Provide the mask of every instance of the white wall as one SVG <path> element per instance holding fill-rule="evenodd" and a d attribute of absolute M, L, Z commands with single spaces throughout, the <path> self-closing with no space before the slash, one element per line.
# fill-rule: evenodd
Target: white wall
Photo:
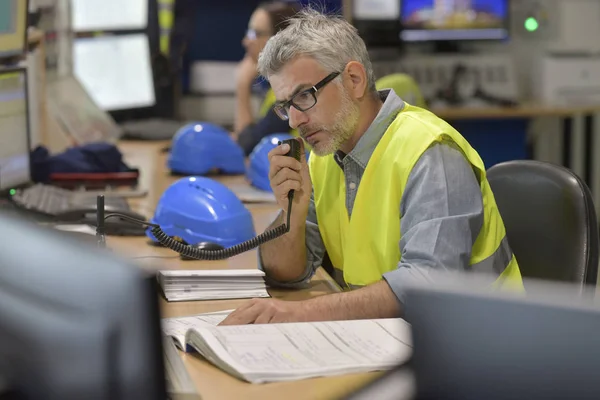
<path fill-rule="evenodd" d="M 468 45 L 463 45 L 466 49 L 481 53 L 505 54 L 513 59 L 521 94 L 525 98 L 530 98 L 532 94 L 532 79 L 536 69 L 536 64 L 546 51 L 593 52 L 600 52 L 600 0 L 511 0 L 511 17 L 510 40 L 506 43 L 491 42 Z M 541 23 L 537 33 L 528 33 L 523 27 L 524 20 L 536 9 L 547 13 L 546 23 Z M 421 53 L 429 50 L 428 45 L 408 45 L 406 51 L 408 56 L 415 53 Z"/>
<path fill-rule="evenodd" d="M 588 52 L 592 53 L 600 51 L 600 0 L 513 0 L 511 14 L 512 23 L 510 44 L 491 44 L 479 46 L 479 50 L 497 53 L 506 53 L 511 55 L 515 64 L 519 85 L 522 89 L 522 95 L 528 99 L 532 94 L 533 89 L 532 84 L 538 63 L 543 55 L 548 51 L 571 52 Z M 547 23 L 540 25 L 539 31 L 535 33 L 527 33 L 523 27 L 524 19 L 531 14 L 531 10 L 535 8 L 535 4 L 539 4 L 547 14 Z"/>

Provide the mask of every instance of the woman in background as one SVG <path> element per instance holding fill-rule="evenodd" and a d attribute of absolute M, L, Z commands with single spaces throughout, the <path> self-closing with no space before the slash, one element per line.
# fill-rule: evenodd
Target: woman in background
<path fill-rule="evenodd" d="M 286 1 L 272 1 L 260 5 L 252 14 L 247 32 L 242 43 L 247 52 L 239 64 L 236 80 L 236 110 L 234 124 L 234 135 L 247 156 L 263 137 L 275 133 L 290 132 L 288 122 L 280 119 L 274 112 L 272 108 L 276 98 L 268 86 L 258 117 L 255 119 L 251 102 L 252 92 L 258 74 L 256 65 L 259 55 L 269 38 L 287 26 L 287 20 L 299 11 L 301 7 L 298 3 Z"/>

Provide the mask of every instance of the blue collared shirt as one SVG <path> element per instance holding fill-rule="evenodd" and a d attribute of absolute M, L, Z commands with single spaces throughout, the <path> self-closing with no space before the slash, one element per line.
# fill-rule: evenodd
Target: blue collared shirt
<path fill-rule="evenodd" d="M 401 258 L 395 269 L 382 275 L 401 303 L 406 285 L 416 281 L 427 280 L 430 271 L 445 270 L 463 270 L 468 268 L 472 247 L 483 225 L 483 202 L 480 187 L 472 166 L 460 151 L 446 143 L 437 143 L 424 152 L 410 173 L 399 207 L 401 238 L 399 243 Z M 348 155 L 338 152 L 333 155 L 343 171 L 346 185 L 346 206 L 349 217 L 352 212 L 357 191 L 364 171 L 377 145 L 391 123 L 406 104 L 391 89 L 378 92 L 384 102 L 376 118 Z M 268 279 L 269 285 L 284 287 L 300 287 L 308 282 L 323 261 L 326 249 L 319 231 L 314 199 L 311 195 L 306 227 L 307 262 L 304 277 L 294 282 L 278 282 Z M 341 286 L 345 286 L 341 273 L 334 273 L 334 278 Z M 371 212 L 378 212 L 375 204 Z"/>

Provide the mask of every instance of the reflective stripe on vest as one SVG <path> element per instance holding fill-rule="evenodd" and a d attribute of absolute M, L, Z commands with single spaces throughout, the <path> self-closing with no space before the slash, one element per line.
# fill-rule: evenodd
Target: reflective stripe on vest
<path fill-rule="evenodd" d="M 484 164 L 478 154 L 458 132 L 443 120 L 426 110 L 406 104 L 382 137 L 368 163 L 358 188 L 352 214 L 349 220 L 345 204 L 345 183 L 343 172 L 332 156 L 320 157 L 311 152 L 309 165 L 319 229 L 333 266 L 343 274 L 343 280 L 347 287 L 359 287 L 381 280 L 383 274 L 396 269 L 401 258 L 399 246 L 400 236 L 400 203 L 410 172 L 419 158 L 434 142 L 446 142 L 461 151 L 473 166 L 478 176 L 482 193 L 484 211 L 482 227 L 473 245 L 468 270 L 492 273 L 496 284 L 513 288 L 522 288 L 522 281 L 517 261 L 510 250 L 505 236 L 505 229 L 492 192 L 486 177 Z"/>

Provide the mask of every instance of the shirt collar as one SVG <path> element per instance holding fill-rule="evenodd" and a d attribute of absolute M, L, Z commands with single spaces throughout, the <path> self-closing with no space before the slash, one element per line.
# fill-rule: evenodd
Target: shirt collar
<path fill-rule="evenodd" d="M 351 159 L 356 162 L 364 169 L 368 162 L 381 138 L 397 115 L 404 108 L 405 102 L 391 89 L 386 89 L 377 92 L 384 103 L 377 115 L 369 127 L 362 136 L 352 151 L 347 155 Z M 346 156 L 340 149 L 334 154 L 334 158 L 339 165 L 343 167 L 342 161 Z"/>

